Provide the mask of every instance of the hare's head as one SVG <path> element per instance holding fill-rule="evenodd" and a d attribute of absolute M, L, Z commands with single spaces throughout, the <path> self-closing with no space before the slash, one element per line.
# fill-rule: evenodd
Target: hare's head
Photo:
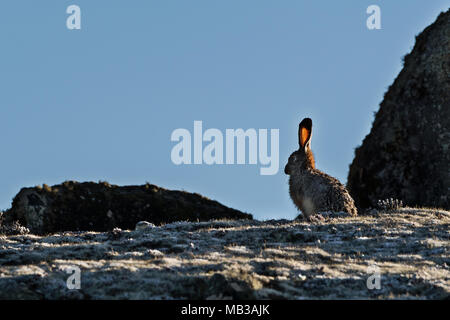
<path fill-rule="evenodd" d="M 304 118 L 299 125 L 298 133 L 299 145 L 299 149 L 291 154 L 289 158 L 288 162 L 285 167 L 285 174 L 290 175 L 297 171 L 303 170 L 308 168 L 313 169 L 315 168 L 315 163 L 311 148 L 312 124 L 312 120 L 309 118 Z"/>

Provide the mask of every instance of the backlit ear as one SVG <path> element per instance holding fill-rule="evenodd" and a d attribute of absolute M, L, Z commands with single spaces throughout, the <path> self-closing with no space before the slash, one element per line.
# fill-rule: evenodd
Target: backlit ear
<path fill-rule="evenodd" d="M 309 118 L 304 118 L 300 124 L 299 125 L 298 138 L 299 136 L 299 145 L 301 149 L 304 149 L 305 147 L 310 141 L 312 133 L 312 120 Z"/>

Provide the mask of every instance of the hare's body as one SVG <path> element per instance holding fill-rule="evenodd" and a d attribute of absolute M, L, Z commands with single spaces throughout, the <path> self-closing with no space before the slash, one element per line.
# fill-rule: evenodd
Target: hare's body
<path fill-rule="evenodd" d="M 344 186 L 336 179 L 316 169 L 305 169 L 298 172 L 294 172 L 290 175 L 289 182 L 289 190 L 291 198 L 299 210 L 307 217 L 314 214 L 327 211 L 336 212 L 346 212 L 353 216 L 358 214 L 353 200 Z"/>
<path fill-rule="evenodd" d="M 357 215 L 357 211 L 352 198 L 344 186 L 338 180 L 315 168 L 314 158 L 310 147 L 310 143 L 312 131 L 312 120 L 306 117 L 299 125 L 299 150 L 292 153 L 285 168 L 285 173 L 289 175 L 289 190 L 291 198 L 297 207 L 308 220 L 310 216 L 322 212 L 345 212 L 353 216 Z"/>

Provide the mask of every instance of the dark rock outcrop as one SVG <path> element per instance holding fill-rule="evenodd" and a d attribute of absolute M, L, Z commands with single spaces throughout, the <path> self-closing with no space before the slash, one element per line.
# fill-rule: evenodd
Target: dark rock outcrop
<path fill-rule="evenodd" d="M 359 207 L 374 207 L 379 199 L 394 198 L 401 199 L 406 205 L 450 208 L 450 32 L 450 10 L 440 14 L 436 21 L 417 36 L 415 45 L 411 53 L 405 56 L 403 69 L 386 93 L 375 118 L 371 131 L 365 138 L 361 146 L 356 149 L 354 160 L 350 167 L 348 179 L 348 189 Z"/>
<path fill-rule="evenodd" d="M 137 222 L 144 220 L 157 224 L 168 223 L 178 221 L 207 221 L 213 219 L 252 219 L 251 215 L 227 207 L 219 203 L 196 194 L 180 191 L 167 190 L 154 185 L 148 184 L 140 186 L 121 186 L 111 185 L 105 182 L 98 183 L 90 182 L 81 183 L 68 181 L 60 185 L 29 188 L 23 188 L 15 197 L 11 208 L 4 215 L 3 224 L 10 224 L 17 221 L 35 234 L 43 234 L 64 231 L 107 231 L 117 227 L 124 229 L 134 229 Z"/>

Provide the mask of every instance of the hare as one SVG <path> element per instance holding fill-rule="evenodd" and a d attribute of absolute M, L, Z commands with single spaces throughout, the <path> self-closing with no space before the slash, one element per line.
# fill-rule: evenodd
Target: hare
<path fill-rule="evenodd" d="M 299 145 L 299 149 L 291 154 L 286 165 L 284 170 L 285 174 L 289 175 L 289 191 L 291 199 L 307 220 L 311 220 L 312 216 L 326 211 L 337 212 L 345 212 L 353 216 L 357 216 L 357 210 L 355 206 L 354 201 L 345 187 L 338 180 L 315 168 L 315 162 L 313 154 L 311 150 L 312 120 L 309 118 L 304 118 L 299 125 L 298 133 Z"/>

